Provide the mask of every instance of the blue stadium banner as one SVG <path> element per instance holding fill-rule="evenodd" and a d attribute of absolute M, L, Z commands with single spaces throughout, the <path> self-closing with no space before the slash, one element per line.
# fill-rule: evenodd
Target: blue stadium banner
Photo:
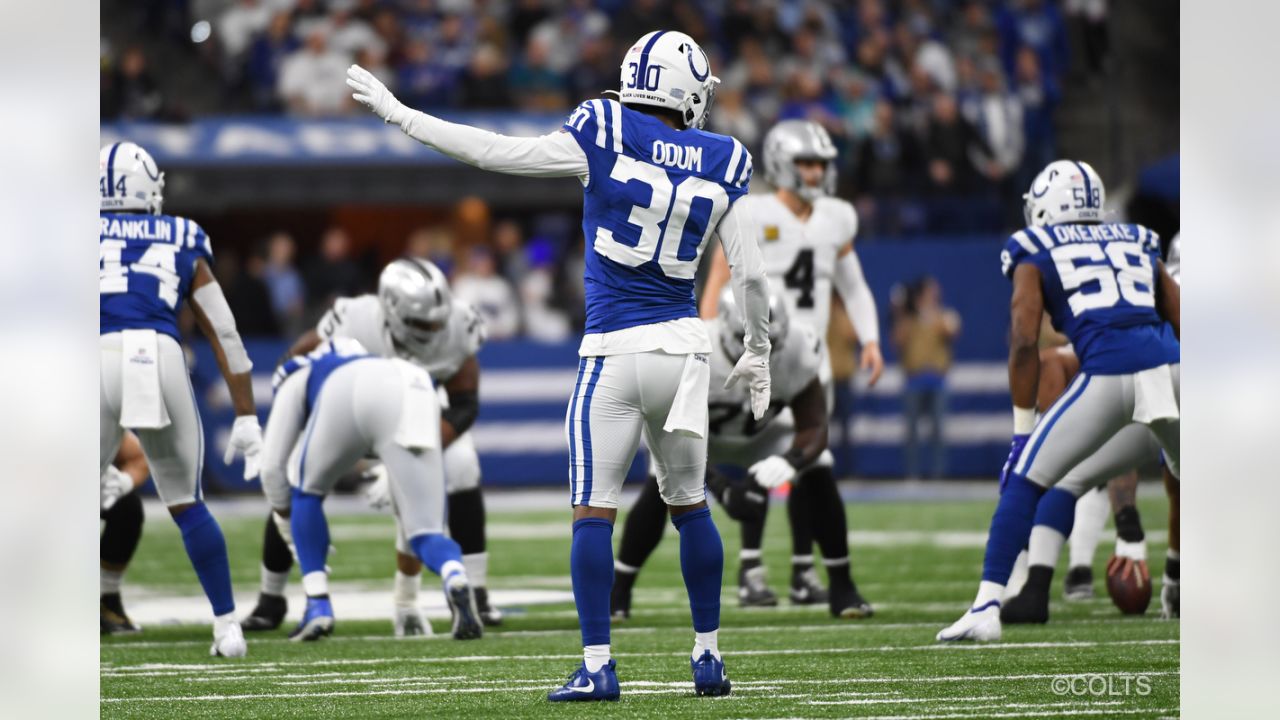
<path fill-rule="evenodd" d="M 443 163 L 449 160 L 405 135 L 395 125 L 388 125 L 368 114 L 349 118 L 314 119 L 244 116 L 203 118 L 180 124 L 145 121 L 104 122 L 100 128 L 100 141 L 103 145 L 127 139 L 146 147 L 161 166 L 403 164 L 428 164 Z M 502 113 L 448 113 L 441 118 L 515 136 L 535 136 L 554 131 L 565 121 L 561 114 Z"/>

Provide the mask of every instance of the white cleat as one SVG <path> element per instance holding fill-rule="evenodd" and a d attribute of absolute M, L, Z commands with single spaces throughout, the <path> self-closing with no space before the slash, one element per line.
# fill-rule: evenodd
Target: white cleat
<path fill-rule="evenodd" d="M 214 630 L 214 642 L 210 649 L 210 655 L 232 658 L 244 657 L 247 653 L 247 645 L 240 624 L 234 621 L 223 624 L 215 621 Z"/>
<path fill-rule="evenodd" d="M 950 642 L 967 640 L 981 642 L 996 642 L 1001 639 L 1002 631 L 1000 616 L 1000 606 L 998 602 L 992 600 L 980 609 L 971 609 L 955 623 L 939 632 L 936 636 L 936 640 L 940 642 Z"/>
<path fill-rule="evenodd" d="M 431 624 L 423 615 L 420 609 L 416 607 L 398 607 L 395 610 L 393 622 L 395 636 L 399 638 L 408 637 L 426 637 L 434 634 Z"/>

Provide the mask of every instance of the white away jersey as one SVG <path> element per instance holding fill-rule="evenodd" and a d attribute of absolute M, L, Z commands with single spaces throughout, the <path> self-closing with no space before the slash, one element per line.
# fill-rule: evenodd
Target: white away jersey
<path fill-rule="evenodd" d="M 770 358 L 771 392 L 770 406 L 761 420 L 755 420 L 751 412 L 749 390 L 743 381 L 728 390 L 723 387 L 737 360 L 725 348 L 721 340 L 719 320 L 706 321 L 708 333 L 713 339 L 714 350 L 711 354 L 711 373 L 709 393 L 709 431 L 713 441 L 746 441 L 759 433 L 782 413 L 796 397 L 818 377 L 823 351 L 817 335 L 806 326 L 792 323 L 786 337 L 773 347 Z"/>
<path fill-rule="evenodd" d="M 749 213 L 755 226 L 755 236 L 763 256 L 771 288 L 785 290 L 793 325 L 798 321 L 812 329 L 819 338 L 825 338 L 829 322 L 832 288 L 837 259 L 841 250 L 854 239 L 858 225 L 856 211 L 849 202 L 837 198 L 823 197 L 814 202 L 811 214 L 807 220 L 800 220 L 774 193 L 747 196 L 740 201 Z"/>
<path fill-rule="evenodd" d="M 338 298 L 331 309 L 322 317 L 316 328 L 318 335 L 325 340 L 336 337 L 352 338 L 373 354 L 388 358 L 399 357 L 423 367 L 437 384 L 447 382 L 460 368 L 466 360 L 477 353 L 486 338 L 483 320 L 470 304 L 454 298 L 452 312 L 445 327 L 430 346 L 423 351 L 415 354 L 397 347 L 393 342 L 383 314 L 383 309 L 376 295 L 368 294 L 352 298 Z"/>

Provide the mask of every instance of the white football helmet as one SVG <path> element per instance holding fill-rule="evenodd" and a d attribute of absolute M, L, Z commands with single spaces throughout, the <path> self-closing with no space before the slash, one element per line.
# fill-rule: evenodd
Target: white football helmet
<path fill-rule="evenodd" d="M 718 307 L 721 341 L 725 350 L 735 359 L 740 357 L 745 351 L 745 328 L 743 314 L 736 302 L 731 288 L 727 286 L 721 294 Z M 780 293 L 771 291 L 769 298 L 769 336 L 774 352 L 781 347 L 789 332 L 789 312 L 786 300 Z"/>
<path fill-rule="evenodd" d="M 617 94 L 622 103 L 648 105 L 674 110 L 679 113 L 686 127 L 701 128 L 705 125 L 719 79 L 712 74 L 709 59 L 705 51 L 689 36 L 681 32 L 659 30 L 643 35 L 627 52 L 621 67 L 620 90 Z"/>
<path fill-rule="evenodd" d="M 1024 215 L 1028 226 L 1043 226 L 1057 224 L 1101 221 L 1105 199 L 1105 188 L 1098 174 L 1086 162 L 1070 160 L 1059 160 L 1051 163 L 1034 179 L 1027 193 L 1022 196 L 1025 202 Z"/>
<path fill-rule="evenodd" d="M 435 264 L 421 258 L 402 258 L 392 262 L 384 268 L 379 277 L 378 295 L 391 336 L 399 343 L 413 352 L 426 349 L 445 327 L 452 311 L 452 294 L 445 276 Z"/>
<path fill-rule="evenodd" d="M 142 211 L 160 215 L 163 201 L 164 175 L 151 155 L 143 148 L 135 143 L 124 141 L 103 147 L 100 152 L 100 211 Z"/>
<path fill-rule="evenodd" d="M 826 129 L 812 121 L 794 119 L 778 122 L 766 135 L 763 146 L 765 174 L 766 180 L 776 188 L 794 191 L 809 203 L 820 197 L 834 194 L 836 186 L 836 165 L 837 150 Z M 800 159 L 814 159 L 824 161 L 826 166 L 822 182 L 817 186 L 803 185 L 794 163 Z"/>

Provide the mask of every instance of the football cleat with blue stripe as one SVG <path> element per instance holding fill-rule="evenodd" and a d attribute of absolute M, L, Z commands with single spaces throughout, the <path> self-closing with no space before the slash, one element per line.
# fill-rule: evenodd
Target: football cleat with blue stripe
<path fill-rule="evenodd" d="M 722 696 L 729 695 L 731 690 L 731 683 L 727 675 L 723 661 L 715 657 L 710 650 L 706 650 L 700 658 L 690 661 L 694 680 L 695 691 L 698 696 Z"/>
<path fill-rule="evenodd" d="M 335 622 L 331 602 L 328 596 L 308 597 L 304 615 L 300 623 L 288 636 L 291 641 L 299 642 L 314 641 L 333 633 Z"/>
<path fill-rule="evenodd" d="M 452 615 L 452 635 L 454 639 L 460 640 L 479 639 L 483 634 L 483 627 L 471 587 L 465 583 L 460 582 L 446 588 L 446 596 Z"/>
<path fill-rule="evenodd" d="M 612 659 L 596 673 L 591 673 L 586 670 L 585 663 L 574 672 L 564 686 L 549 693 L 547 699 L 552 702 L 593 701 L 618 701 L 620 696 L 619 685 L 616 674 L 616 661 Z"/>
<path fill-rule="evenodd" d="M 973 608 L 952 625 L 940 631 L 936 636 L 938 642 L 948 642 L 969 640 L 980 642 L 995 642 L 1001 640 L 1002 628 L 1000 615 L 1001 607 L 999 601 L 993 600 L 978 608 Z"/>

